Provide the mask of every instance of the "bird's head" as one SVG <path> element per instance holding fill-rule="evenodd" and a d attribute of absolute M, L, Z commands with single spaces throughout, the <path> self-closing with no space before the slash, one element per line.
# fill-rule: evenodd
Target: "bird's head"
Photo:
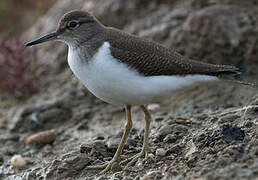
<path fill-rule="evenodd" d="M 60 20 L 57 28 L 56 31 L 55 31 L 37 39 L 26 44 L 26 47 L 38 44 L 49 41 L 56 40 L 64 42 L 68 44 L 68 45 L 75 44 L 79 44 L 88 40 L 91 38 L 100 31 L 104 27 L 94 16 L 87 12 L 81 11 L 72 11 L 70 12 L 65 14 Z"/>

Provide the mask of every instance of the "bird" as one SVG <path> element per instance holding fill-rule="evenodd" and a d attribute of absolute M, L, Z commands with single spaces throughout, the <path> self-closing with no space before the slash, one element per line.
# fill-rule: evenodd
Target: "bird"
<path fill-rule="evenodd" d="M 109 171 L 115 162 L 121 161 L 121 154 L 133 125 L 131 114 L 131 106 L 139 106 L 144 113 L 145 129 L 143 143 L 141 151 L 122 162 L 132 165 L 135 161 L 141 157 L 146 157 L 151 150 L 148 143 L 151 119 L 151 115 L 147 107 L 148 104 L 158 102 L 173 95 L 175 91 L 198 82 L 219 81 L 223 75 L 237 75 L 241 73 L 237 67 L 228 65 L 218 65 L 206 63 L 194 60 L 180 54 L 175 50 L 164 46 L 153 41 L 142 38 L 115 28 L 103 25 L 95 16 L 88 12 L 79 10 L 73 10 L 63 15 L 59 22 L 56 30 L 48 34 L 26 44 L 26 47 L 53 40 L 63 42 L 68 45 L 68 63 L 70 68 L 75 75 L 91 93 L 105 102 L 115 105 L 125 107 L 126 118 L 126 122 L 123 135 L 120 143 L 111 161 L 101 165 L 90 166 L 86 169 L 99 170 L 103 173 Z"/>

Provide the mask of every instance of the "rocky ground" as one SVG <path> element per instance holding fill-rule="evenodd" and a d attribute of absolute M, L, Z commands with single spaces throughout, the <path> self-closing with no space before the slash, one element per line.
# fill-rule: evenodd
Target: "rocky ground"
<path fill-rule="evenodd" d="M 140 159 L 134 166 L 126 168 L 118 164 L 113 167 L 111 172 L 100 176 L 97 171 L 89 171 L 84 168 L 89 165 L 100 164 L 111 159 L 119 143 L 125 122 L 123 108 L 106 104 L 95 98 L 78 82 L 67 67 L 66 57 L 67 51 L 65 46 L 59 43 L 49 43 L 38 47 L 38 57 L 50 65 L 48 74 L 42 78 L 43 83 L 41 92 L 22 102 L 2 94 L 0 96 L 0 143 L 0 179 L 16 180 L 23 179 L 31 180 L 40 179 L 121 179 L 125 180 L 144 179 L 210 179 L 258 179 L 258 99 L 257 88 L 250 87 L 224 81 L 194 85 L 176 92 L 174 96 L 158 104 L 149 105 L 152 115 L 152 120 L 150 138 L 150 145 L 156 149 L 152 152 L 147 159 Z M 151 1 L 145 0 L 91 0 L 85 1 L 59 0 L 54 6 L 27 31 L 22 35 L 25 42 L 54 29 L 60 16 L 69 10 L 81 8 L 94 14 L 104 23 L 161 43 L 168 47 L 175 48 L 181 53 L 193 58 L 208 62 L 236 65 L 243 70 L 242 80 L 257 81 L 258 59 L 258 14 L 257 1 L 207 0 L 186 0 L 182 1 L 156 0 Z M 140 151 L 143 139 L 144 127 L 143 115 L 138 107 L 133 107 L 133 114 L 134 128 L 131 133 L 123 154 L 130 156 Z M 56 137 L 53 143 L 43 145 L 25 145 L 26 138 L 32 134 L 52 129 L 56 132 Z M 27 165 L 21 169 L 11 164 L 11 158 L 18 153 L 25 159 Z"/>

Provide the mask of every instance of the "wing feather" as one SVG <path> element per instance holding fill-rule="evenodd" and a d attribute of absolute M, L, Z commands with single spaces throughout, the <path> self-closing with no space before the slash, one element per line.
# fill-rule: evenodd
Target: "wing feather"
<path fill-rule="evenodd" d="M 105 38 L 105 40 L 109 42 L 111 46 L 111 54 L 117 59 L 124 63 L 128 64 L 128 66 L 136 70 L 141 74 L 147 76 L 170 75 L 179 75 L 198 74 L 211 75 L 218 76 L 226 74 L 240 74 L 239 69 L 233 66 L 223 65 L 215 65 L 192 60 L 178 53 L 174 50 L 165 47 L 157 43 L 132 35 L 123 32 L 114 28 L 108 28 L 108 32 Z"/>

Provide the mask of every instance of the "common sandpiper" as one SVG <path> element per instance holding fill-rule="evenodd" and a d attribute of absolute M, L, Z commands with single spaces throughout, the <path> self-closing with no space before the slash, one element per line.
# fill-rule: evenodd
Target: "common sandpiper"
<path fill-rule="evenodd" d="M 148 139 L 150 126 L 151 116 L 146 107 L 147 104 L 156 102 L 169 97 L 173 94 L 175 90 L 191 85 L 197 82 L 215 81 L 220 79 L 220 75 L 233 74 L 240 74 L 239 69 L 233 66 L 225 65 L 215 65 L 201 62 L 190 59 L 178 53 L 174 50 L 165 47 L 157 43 L 127 33 L 112 27 L 106 27 L 91 14 L 83 11 L 73 11 L 64 15 L 61 19 L 55 32 L 50 33 L 34 41 L 27 43 L 26 47 L 53 40 L 61 41 L 67 44 L 69 48 L 68 57 L 68 64 L 75 75 L 85 86 L 90 92 L 100 99 L 108 103 L 125 107 L 127 120 L 121 142 L 112 160 L 102 165 L 88 167 L 88 169 L 101 169 L 103 173 L 109 171 L 113 163 L 120 160 L 121 153 L 124 147 L 132 126 L 131 111 L 131 106 L 135 105 L 139 106 L 145 115 L 145 133 L 141 152 L 131 157 L 124 161 L 125 163 L 132 164 L 140 157 L 144 156 L 146 157 L 149 150 Z"/>

